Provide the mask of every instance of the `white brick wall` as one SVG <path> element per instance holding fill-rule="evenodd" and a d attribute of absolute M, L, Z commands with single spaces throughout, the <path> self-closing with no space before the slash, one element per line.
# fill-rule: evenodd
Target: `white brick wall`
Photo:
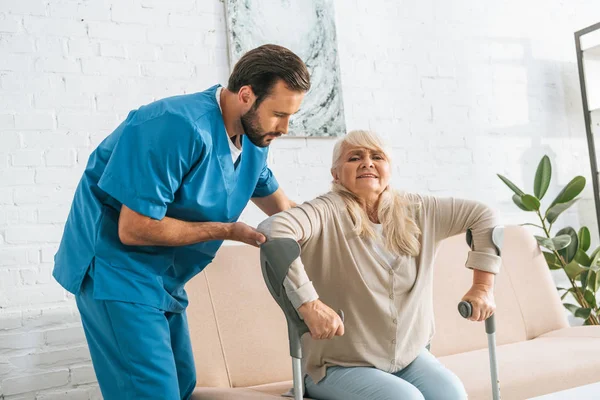
<path fill-rule="evenodd" d="M 9 400 L 100 399 L 74 300 L 51 279 L 52 263 L 72 196 L 90 152 L 132 108 L 165 96 L 199 91 L 217 82 L 226 83 L 228 73 L 223 2 L 219 0 L 164 0 L 86 1 L 0 0 L 0 397 Z M 589 175 L 572 32 L 595 22 L 600 10 L 597 0 L 550 0 L 489 2 L 428 0 L 403 2 L 345 0 L 335 4 L 347 128 L 371 128 L 385 136 L 394 149 L 394 185 L 409 190 L 482 199 L 503 211 L 507 223 L 524 221 L 525 216 L 512 205 L 509 192 L 494 175 L 502 172 L 529 191 L 535 167 L 544 152 L 550 155 L 556 172 L 549 195 L 555 194 L 574 174 Z M 296 200 L 306 200 L 328 190 L 332 139 L 285 139 L 273 144 L 269 161 L 285 191 Z M 595 231 L 592 203 L 584 200 L 563 222 L 586 223 Z M 254 225 L 264 217 L 251 205 L 242 219 Z"/>

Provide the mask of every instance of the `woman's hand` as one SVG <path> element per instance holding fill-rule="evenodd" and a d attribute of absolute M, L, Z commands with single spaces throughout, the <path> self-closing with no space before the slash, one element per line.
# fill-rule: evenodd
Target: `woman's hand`
<path fill-rule="evenodd" d="M 472 321 L 483 321 L 490 317 L 494 313 L 496 308 L 493 291 L 493 286 L 483 284 L 475 283 L 467 293 L 463 296 L 462 300 L 471 303 L 472 307 L 472 315 L 468 319 Z"/>
<path fill-rule="evenodd" d="M 319 300 L 309 302 L 305 303 L 301 306 L 298 309 L 310 331 L 311 337 L 314 339 L 330 339 L 336 336 L 342 336 L 344 333 L 344 325 L 339 315 L 332 309 Z"/>

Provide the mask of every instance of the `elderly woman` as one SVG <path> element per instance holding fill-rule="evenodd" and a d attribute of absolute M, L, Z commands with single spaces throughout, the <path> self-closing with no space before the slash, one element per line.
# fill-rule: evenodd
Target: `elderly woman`
<path fill-rule="evenodd" d="M 495 311 L 493 292 L 494 275 L 499 271 L 500 261 L 491 240 L 491 230 L 498 222 L 492 210 L 480 203 L 452 198 L 441 198 L 396 192 L 389 185 L 391 171 L 389 154 L 378 135 L 363 131 L 352 131 L 338 141 L 334 149 L 332 169 L 333 191 L 292 209 L 275 215 L 260 224 L 259 228 L 269 239 L 281 237 L 293 238 L 301 244 L 302 256 L 292 264 L 285 283 L 287 294 L 312 333 L 303 338 L 305 357 L 305 386 L 307 395 L 316 399 L 352 400 L 425 399 L 432 400 L 465 399 L 467 395 L 461 381 L 429 352 L 427 348 L 434 334 L 433 295 L 433 263 L 437 248 L 442 240 L 470 229 L 473 235 L 473 248 L 465 264 L 473 271 L 473 285 L 463 298 L 473 305 L 472 321 L 483 321 Z M 347 318 L 343 323 L 333 309 L 343 309 Z"/>

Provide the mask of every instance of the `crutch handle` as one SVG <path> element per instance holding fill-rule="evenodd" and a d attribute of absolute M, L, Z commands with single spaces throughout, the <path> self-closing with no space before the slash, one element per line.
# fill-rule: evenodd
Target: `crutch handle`
<path fill-rule="evenodd" d="M 460 314 L 464 319 L 469 318 L 472 314 L 472 306 L 470 302 L 466 301 L 461 301 L 458 305 L 458 310 Z M 493 314 L 485 320 L 486 333 L 490 334 L 495 333 L 496 329 L 495 324 L 495 314 Z"/>
<path fill-rule="evenodd" d="M 469 318 L 472 314 L 472 306 L 470 302 L 466 301 L 461 301 L 458 305 L 458 310 L 460 314 L 464 319 Z"/>

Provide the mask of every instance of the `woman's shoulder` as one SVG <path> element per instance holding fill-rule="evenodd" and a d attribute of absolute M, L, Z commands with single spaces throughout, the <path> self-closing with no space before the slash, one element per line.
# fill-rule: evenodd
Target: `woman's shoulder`
<path fill-rule="evenodd" d="M 344 200 L 340 194 L 333 191 L 329 192 L 317 197 L 317 199 L 319 199 L 323 202 L 327 203 L 330 207 L 337 208 L 342 208 L 346 207 L 346 204 Z"/>
<path fill-rule="evenodd" d="M 332 191 L 330 191 L 304 203 L 299 207 L 304 207 L 308 206 L 316 209 L 322 212 L 331 213 L 336 213 L 345 208 L 346 205 L 342 197 L 338 194 Z"/>
<path fill-rule="evenodd" d="M 423 199 L 423 195 L 420 194 L 415 192 L 397 191 L 397 195 L 398 195 L 405 200 L 412 203 L 422 203 Z"/>
<path fill-rule="evenodd" d="M 404 205 L 411 209 L 415 212 L 417 212 L 423 209 L 423 207 L 427 207 L 431 200 L 430 196 L 415 192 L 400 191 L 396 191 L 396 195 L 400 198 Z"/>

